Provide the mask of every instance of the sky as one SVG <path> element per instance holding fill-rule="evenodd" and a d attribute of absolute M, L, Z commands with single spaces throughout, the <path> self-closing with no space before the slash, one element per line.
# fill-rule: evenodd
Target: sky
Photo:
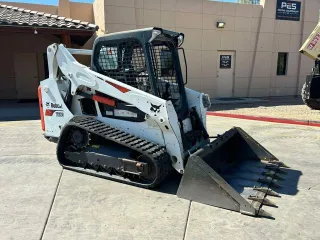
<path fill-rule="evenodd" d="M 28 3 L 39 4 L 54 5 L 58 5 L 58 0 L 4 0 L 2 1 L 11 2 L 17 2 Z M 95 1 L 93 0 L 71 0 L 74 2 L 80 2 L 91 3 Z M 238 0 L 220 0 L 218 1 L 225 2 L 235 2 Z"/>
<path fill-rule="evenodd" d="M 28 3 L 39 4 L 54 5 L 58 5 L 58 0 L 4 0 L 2 1 L 9 2 L 15 2 Z M 95 1 L 93 0 L 71 0 L 74 2 L 80 2 L 91 3 Z"/>

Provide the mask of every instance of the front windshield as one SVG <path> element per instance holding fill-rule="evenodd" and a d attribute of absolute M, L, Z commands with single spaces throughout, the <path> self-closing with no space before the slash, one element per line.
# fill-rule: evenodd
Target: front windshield
<path fill-rule="evenodd" d="M 98 60 L 99 64 L 103 69 L 108 70 L 113 69 L 117 69 L 118 65 L 117 58 L 118 56 L 116 47 L 110 47 L 102 46 L 100 50 L 100 51 L 99 55 L 103 55 L 105 57 L 103 58 L 100 57 Z"/>
<path fill-rule="evenodd" d="M 165 40 L 155 41 L 150 44 L 150 48 L 148 48 L 151 58 L 151 64 L 145 56 L 145 51 L 142 44 L 138 40 L 132 39 L 126 39 L 122 41 L 103 42 L 97 49 L 97 58 L 94 59 L 97 72 L 129 85 L 135 88 L 157 96 L 165 100 L 170 100 L 178 113 L 183 105 L 182 100 L 182 94 L 184 90 L 184 87 L 180 70 L 180 65 L 179 58 L 176 47 L 172 42 Z M 153 70 L 151 76 L 146 64 L 150 64 L 150 68 Z"/>
<path fill-rule="evenodd" d="M 150 53 L 152 62 L 152 66 L 155 76 L 156 82 L 156 86 L 158 94 L 161 98 L 167 100 L 171 100 L 176 109 L 179 109 L 181 105 L 181 92 L 180 90 L 181 86 L 179 84 L 177 72 L 177 63 L 179 63 L 179 59 L 175 59 L 177 58 L 176 50 L 174 46 L 171 42 L 166 42 L 163 41 L 159 42 L 153 42 L 150 46 Z"/>
<path fill-rule="evenodd" d="M 142 45 L 136 40 L 131 39 L 126 41 L 118 42 L 107 42 L 102 44 L 99 50 L 98 56 L 96 60 L 96 67 L 98 72 L 112 78 L 116 80 L 124 83 L 143 91 L 153 94 L 149 78 L 146 67 L 146 63 L 144 51 Z"/>

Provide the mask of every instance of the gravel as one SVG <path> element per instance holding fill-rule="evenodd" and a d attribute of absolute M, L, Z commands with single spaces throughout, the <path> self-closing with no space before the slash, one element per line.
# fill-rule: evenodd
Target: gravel
<path fill-rule="evenodd" d="M 316 110 L 312 110 L 305 105 L 300 98 L 271 98 L 266 101 L 262 102 L 243 104 L 237 103 L 233 104 L 231 103 L 227 104 L 223 104 L 213 105 L 210 110 L 215 112 L 245 115 L 254 116 L 258 116 L 276 118 L 290 119 L 315 122 L 320 122 L 320 111 Z"/>

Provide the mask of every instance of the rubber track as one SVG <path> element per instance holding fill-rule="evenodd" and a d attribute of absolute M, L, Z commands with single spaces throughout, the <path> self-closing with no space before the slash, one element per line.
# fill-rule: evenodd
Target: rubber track
<path fill-rule="evenodd" d="M 304 83 L 301 94 L 303 102 L 311 109 L 316 110 L 320 110 L 320 101 L 317 99 L 311 99 L 307 98 L 307 83 Z"/>
<path fill-rule="evenodd" d="M 166 179 L 170 172 L 172 167 L 170 158 L 164 147 L 158 145 L 125 132 L 119 129 L 112 127 L 101 122 L 92 117 L 87 117 L 79 116 L 71 119 L 67 126 L 73 126 L 87 131 L 91 133 L 91 134 L 95 134 L 107 140 L 115 142 L 121 145 L 129 148 L 149 157 L 153 162 L 156 168 L 156 178 L 153 182 L 149 183 L 145 183 L 131 180 L 127 178 L 120 177 L 119 175 L 111 175 L 105 172 L 97 172 L 91 169 L 86 169 L 78 167 L 62 164 L 60 159 L 58 158 L 62 155 L 57 152 L 58 159 L 60 164 L 65 168 L 71 170 L 95 176 L 114 180 L 145 188 L 154 188 L 160 185 L 161 182 Z M 57 147 L 57 151 L 62 148 Z M 59 141 L 58 144 L 64 144 Z"/>

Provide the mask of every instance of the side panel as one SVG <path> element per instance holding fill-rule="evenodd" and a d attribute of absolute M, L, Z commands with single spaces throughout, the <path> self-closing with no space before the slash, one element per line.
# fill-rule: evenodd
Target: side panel
<path fill-rule="evenodd" d="M 204 108 L 203 99 L 204 93 L 201 93 L 188 88 L 185 88 L 187 99 L 188 104 L 190 108 L 195 107 L 198 114 L 202 120 L 204 126 L 206 127 L 206 114 L 207 110 L 208 109 Z"/>
<path fill-rule="evenodd" d="M 43 111 L 44 115 L 45 129 L 45 136 L 52 137 L 59 137 L 61 129 L 73 116 L 73 115 L 69 110 L 65 104 L 61 96 L 58 88 L 57 83 L 54 79 L 49 78 L 45 80 L 40 83 L 42 98 Z"/>
<path fill-rule="evenodd" d="M 168 122 L 163 121 L 165 122 L 160 123 L 162 129 L 164 125 L 165 131 L 163 131 L 163 136 L 165 140 L 166 146 L 166 148 L 172 158 L 173 162 L 173 166 L 176 170 L 182 174 L 184 173 L 184 159 L 183 161 L 184 156 L 183 145 L 181 137 L 180 129 L 178 123 L 178 118 L 175 110 L 173 105 L 171 101 L 167 101 L 166 106 L 167 104 L 166 110 L 167 108 L 168 118 Z"/>

